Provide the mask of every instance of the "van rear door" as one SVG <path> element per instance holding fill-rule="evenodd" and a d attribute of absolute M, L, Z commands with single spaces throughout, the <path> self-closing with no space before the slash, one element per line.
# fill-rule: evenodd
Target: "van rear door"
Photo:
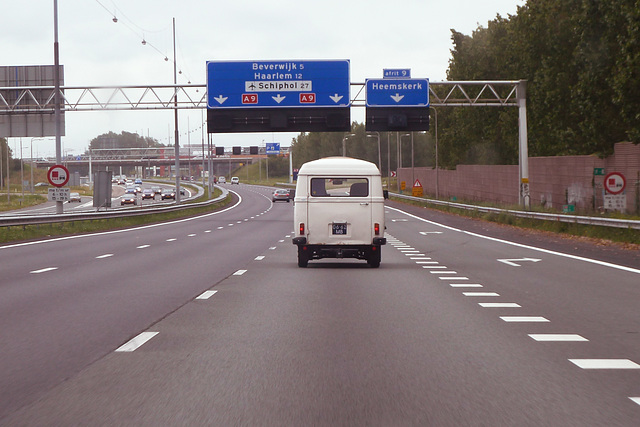
<path fill-rule="evenodd" d="M 307 216 L 308 238 L 308 244 L 339 245 L 370 245 L 372 241 L 372 222 L 370 180 L 366 177 L 353 177 L 332 176 L 328 177 L 310 177 Z"/>

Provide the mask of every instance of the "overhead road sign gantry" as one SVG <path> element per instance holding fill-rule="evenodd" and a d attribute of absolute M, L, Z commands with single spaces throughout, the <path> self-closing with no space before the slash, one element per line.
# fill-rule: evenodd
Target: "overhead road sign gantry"
<path fill-rule="evenodd" d="M 349 60 L 321 60 L 309 61 L 284 60 L 280 61 L 207 61 L 207 90 L 208 132 L 295 131 L 344 131 L 350 129 L 350 95 Z"/>
<path fill-rule="evenodd" d="M 420 131 L 429 129 L 429 79 L 418 79 L 400 78 L 394 79 L 386 78 L 384 79 L 366 79 L 366 122 L 365 126 L 367 131 Z M 385 77 L 388 71 L 385 70 Z"/>

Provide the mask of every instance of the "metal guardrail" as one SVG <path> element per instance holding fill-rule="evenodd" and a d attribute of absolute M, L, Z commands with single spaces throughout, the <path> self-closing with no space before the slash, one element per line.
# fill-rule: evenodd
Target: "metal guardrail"
<path fill-rule="evenodd" d="M 620 228 L 640 229 L 640 220 L 629 220 L 610 218 L 605 218 L 586 216 L 533 212 L 468 205 L 459 203 L 429 199 L 411 196 L 395 193 L 390 193 L 390 196 L 430 204 L 486 213 L 507 214 L 518 217 L 541 220 L 602 226 Z"/>
<path fill-rule="evenodd" d="M 0 217 L 0 227 L 22 226 L 48 224 L 88 220 L 94 220 L 116 218 L 128 216 L 136 216 L 171 212 L 206 206 L 224 200 L 227 196 L 229 192 L 226 188 L 216 187 L 221 189 L 222 194 L 215 198 L 202 202 L 188 203 L 177 205 L 158 207 L 151 206 L 132 209 L 108 211 L 61 214 L 45 215 L 37 215 L 6 217 Z"/>

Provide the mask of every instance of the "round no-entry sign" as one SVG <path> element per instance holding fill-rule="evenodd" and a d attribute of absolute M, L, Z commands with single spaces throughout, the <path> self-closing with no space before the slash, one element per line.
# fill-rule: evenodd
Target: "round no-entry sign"
<path fill-rule="evenodd" d="M 65 166 L 61 165 L 54 165 L 48 170 L 47 177 L 50 184 L 56 187 L 61 187 L 65 185 L 69 180 L 69 171 Z"/>
<path fill-rule="evenodd" d="M 623 192 L 626 186 L 626 180 L 623 174 L 618 172 L 611 172 L 605 176 L 604 181 L 604 187 L 608 194 L 619 194 Z"/>

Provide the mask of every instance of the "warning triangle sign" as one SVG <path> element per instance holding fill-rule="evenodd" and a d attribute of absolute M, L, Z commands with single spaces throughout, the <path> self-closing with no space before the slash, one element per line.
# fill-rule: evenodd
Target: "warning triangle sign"
<path fill-rule="evenodd" d="M 422 187 L 421 183 L 420 183 L 419 179 L 416 179 L 413 185 L 413 187 Z"/>

